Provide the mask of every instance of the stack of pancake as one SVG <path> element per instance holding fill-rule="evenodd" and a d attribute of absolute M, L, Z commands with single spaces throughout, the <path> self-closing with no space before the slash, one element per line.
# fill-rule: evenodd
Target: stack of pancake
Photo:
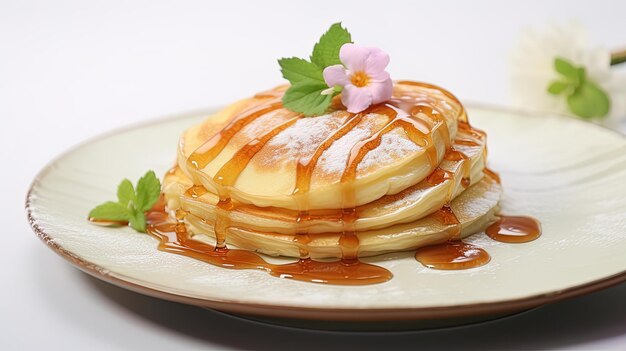
<path fill-rule="evenodd" d="M 215 241 L 218 247 L 234 247 L 273 255 L 320 258 L 336 257 L 351 258 L 405 250 L 461 238 L 483 230 L 494 218 L 501 190 L 497 177 L 486 169 L 486 134 L 470 126 L 463 107 L 455 97 L 441 88 L 424 83 L 395 82 L 392 99 L 357 114 L 348 113 L 338 100 L 333 103 L 332 110 L 323 116 L 306 117 L 283 108 L 281 98 L 285 88 L 280 87 L 237 102 L 184 132 L 179 142 L 177 166 L 164 177 L 163 190 L 171 216 L 185 222 L 188 232 L 198 238 Z"/>

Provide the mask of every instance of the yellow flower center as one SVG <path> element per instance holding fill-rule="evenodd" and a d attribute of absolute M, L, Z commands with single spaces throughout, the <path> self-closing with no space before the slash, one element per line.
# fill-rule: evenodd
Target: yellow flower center
<path fill-rule="evenodd" d="M 370 78 L 365 72 L 361 71 L 358 71 L 351 75 L 350 79 L 351 83 L 357 87 L 362 87 L 367 86 L 370 80 Z"/>

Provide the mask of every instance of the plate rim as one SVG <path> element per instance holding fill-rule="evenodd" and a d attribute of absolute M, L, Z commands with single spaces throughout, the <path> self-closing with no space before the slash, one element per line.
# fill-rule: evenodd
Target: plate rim
<path fill-rule="evenodd" d="M 88 144 L 120 133 L 174 120 L 192 118 L 218 110 L 219 106 L 210 108 L 196 109 L 181 113 L 168 115 L 114 129 L 83 141 L 75 145 L 51 160 L 37 173 L 28 189 L 25 201 L 26 217 L 34 233 L 51 249 L 80 270 L 94 277 L 120 287 L 139 293 L 161 299 L 218 310 L 230 313 L 271 317 L 318 320 L 347 321 L 381 321 L 404 320 L 421 320 L 464 317 L 515 312 L 587 294 L 613 286 L 626 281 L 626 269 L 610 276 L 570 287 L 566 289 L 514 299 L 493 302 L 425 307 L 393 308 L 329 308 L 243 302 L 234 300 L 200 298 L 161 290 L 134 282 L 132 278 L 111 271 L 80 257 L 57 243 L 52 236 L 37 224 L 37 219 L 33 212 L 33 194 L 37 186 L 57 161 Z M 626 135 L 610 128 L 554 112 L 525 110 L 483 103 L 465 103 L 465 107 L 527 115 L 539 116 L 546 113 L 559 118 L 566 118 L 568 122 L 581 123 L 601 129 L 626 139 Z"/>

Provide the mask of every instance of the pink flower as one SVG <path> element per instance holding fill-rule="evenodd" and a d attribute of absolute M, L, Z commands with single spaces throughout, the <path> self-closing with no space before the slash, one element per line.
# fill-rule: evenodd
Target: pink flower
<path fill-rule="evenodd" d="M 350 113 L 357 113 L 363 111 L 371 105 L 389 100 L 392 94 L 393 85 L 389 75 L 385 70 L 389 62 L 389 55 L 377 48 L 371 47 L 364 47 L 348 43 L 340 48 L 339 58 L 343 65 L 335 65 L 324 68 L 323 76 L 329 87 L 342 86 L 343 90 L 341 96 L 342 102 Z"/>

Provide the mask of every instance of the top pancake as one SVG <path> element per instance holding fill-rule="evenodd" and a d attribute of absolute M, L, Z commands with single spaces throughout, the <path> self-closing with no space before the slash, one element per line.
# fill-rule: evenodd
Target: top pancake
<path fill-rule="evenodd" d="M 302 117 L 280 106 L 281 88 L 240 101 L 224 109 L 201 124 L 187 130 L 181 138 L 177 164 L 193 181 L 215 194 L 226 191 L 230 197 L 240 202 L 264 207 L 269 206 L 297 210 L 305 195 L 308 209 L 336 209 L 344 207 L 346 186 L 355 194 L 354 205 L 364 205 L 387 195 L 395 194 L 423 180 L 441 163 L 447 147 L 456 136 L 459 118 L 464 115 L 462 106 L 452 96 L 436 87 L 409 83 L 395 83 L 393 96 L 389 104 L 378 105 L 356 116 L 337 106 L 336 110 L 322 116 Z M 298 164 L 303 165 L 310 161 L 316 150 L 320 155 L 310 177 L 310 186 L 306 193 L 295 194 Z M 358 163 L 354 181 L 345 181 L 345 172 L 351 152 L 353 157 L 367 139 L 373 147 Z M 409 120 L 424 134 L 422 140 L 411 139 L 401 124 L 388 125 L 397 115 Z M 215 177 L 225 165 L 241 169 L 240 173 L 226 188 L 219 186 L 221 179 Z M 202 159 L 208 151 L 213 151 L 213 157 Z M 217 152 L 214 145 L 226 142 Z M 193 160 L 203 160 L 208 162 L 190 162 Z M 390 131 L 383 134 L 385 128 Z M 319 146 L 326 142 L 326 147 Z"/>

